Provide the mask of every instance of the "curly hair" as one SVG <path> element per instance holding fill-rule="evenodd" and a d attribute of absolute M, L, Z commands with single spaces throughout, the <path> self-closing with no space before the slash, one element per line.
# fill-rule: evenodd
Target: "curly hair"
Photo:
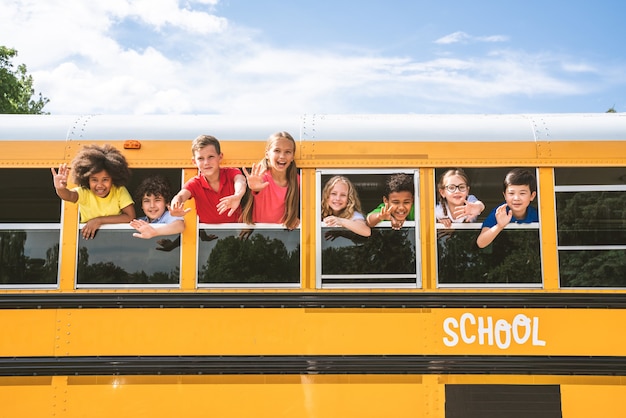
<path fill-rule="evenodd" d="M 112 183 L 116 186 L 126 186 L 130 179 L 131 173 L 126 160 L 122 153 L 113 146 L 108 144 L 101 146 L 93 144 L 84 146 L 75 157 L 71 164 L 74 183 L 79 185 L 84 188 L 89 188 L 89 178 L 93 175 L 105 170 L 112 179 Z"/>
<path fill-rule="evenodd" d="M 135 191 L 135 200 L 140 203 L 145 196 L 149 196 L 151 195 L 156 197 L 161 196 L 167 203 L 171 200 L 173 196 L 170 183 L 164 176 L 158 175 L 148 177 L 143 180 Z"/>
<path fill-rule="evenodd" d="M 322 219 L 334 214 L 329 203 L 330 193 L 337 183 L 345 183 L 348 189 L 347 196 L 347 206 L 337 216 L 344 218 L 351 219 L 355 212 L 361 212 L 361 206 L 357 191 L 350 180 L 343 176 L 334 176 L 327 181 L 322 192 Z"/>
<path fill-rule="evenodd" d="M 402 173 L 398 173 L 390 176 L 387 180 L 385 185 L 384 196 L 387 198 L 389 198 L 390 193 L 397 192 L 407 191 L 414 195 L 414 182 L 413 177 L 407 174 Z"/>

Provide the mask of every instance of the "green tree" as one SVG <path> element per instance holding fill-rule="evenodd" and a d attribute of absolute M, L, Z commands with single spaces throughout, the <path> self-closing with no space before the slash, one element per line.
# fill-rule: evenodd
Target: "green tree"
<path fill-rule="evenodd" d="M 25 64 L 20 64 L 15 71 L 11 60 L 18 55 L 16 50 L 4 46 L 0 46 L 0 113 L 5 114 L 48 114 L 42 111 L 43 107 L 49 102 L 48 98 L 44 97 L 39 92 L 38 99 L 32 97 L 36 95 L 33 86 L 33 77 L 27 74 L 27 69 Z"/>

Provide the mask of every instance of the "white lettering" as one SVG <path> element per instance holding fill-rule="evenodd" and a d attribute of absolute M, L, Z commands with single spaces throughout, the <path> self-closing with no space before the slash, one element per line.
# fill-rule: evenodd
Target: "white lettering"
<path fill-rule="evenodd" d="M 537 317 L 533 317 L 533 329 L 532 333 L 533 337 L 532 342 L 533 340 L 533 345 L 538 346 L 545 346 L 546 342 L 543 340 L 539 340 L 538 334 L 539 326 L 539 318 Z"/>
<path fill-rule="evenodd" d="M 495 338 L 497 346 L 501 349 L 506 349 L 510 346 L 511 340 L 511 325 L 507 321 L 503 319 L 499 319 L 496 323 L 495 330 Z M 504 333 L 505 337 L 503 342 L 501 337 Z"/>
<path fill-rule="evenodd" d="M 476 325 L 476 320 L 473 314 L 469 313 L 464 313 L 460 319 L 460 327 L 461 337 L 464 343 L 471 344 L 475 341 L 476 338 L 473 334 L 470 338 L 467 333 L 466 323 L 469 322 L 473 325 Z"/>
<path fill-rule="evenodd" d="M 520 346 L 530 342 L 533 346 L 546 346 L 546 341 L 539 338 L 539 317 L 531 318 L 521 313 L 516 315 L 511 322 L 501 318 L 496 320 L 494 326 L 494 318 L 490 316 L 476 316 L 471 313 L 467 312 L 462 314 L 458 320 L 454 317 L 445 318 L 443 322 L 443 330 L 446 335 L 443 339 L 443 343 L 448 347 L 457 346 L 461 341 L 468 345 L 475 344 L 492 346 L 496 344 L 499 349 L 505 350 L 511 347 L 512 342 Z"/>
<path fill-rule="evenodd" d="M 484 346 L 485 334 L 488 339 L 488 345 L 493 345 L 493 317 L 487 317 L 487 325 L 485 326 L 483 317 L 478 317 L 478 324 L 479 344 Z"/>
<path fill-rule="evenodd" d="M 530 318 L 523 314 L 519 314 L 514 317 L 513 323 L 513 337 L 516 343 L 521 345 L 525 343 L 529 339 L 531 331 L 531 325 Z M 519 329 L 523 327 L 525 329 L 524 333 L 521 338 L 519 334 Z"/>
<path fill-rule="evenodd" d="M 443 324 L 444 332 L 451 338 L 444 337 L 443 341 L 446 346 L 451 347 L 455 346 L 459 343 L 459 338 L 457 334 L 450 328 L 458 328 L 459 326 L 458 321 L 454 318 L 450 317 L 445 319 Z"/>

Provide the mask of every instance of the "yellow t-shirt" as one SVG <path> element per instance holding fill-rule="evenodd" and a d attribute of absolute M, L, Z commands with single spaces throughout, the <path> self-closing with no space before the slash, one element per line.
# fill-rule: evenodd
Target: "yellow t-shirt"
<path fill-rule="evenodd" d="M 104 198 L 97 197 L 90 189 L 79 187 L 72 189 L 78 193 L 78 200 L 80 215 L 80 222 L 83 223 L 94 218 L 104 216 L 118 215 L 122 213 L 121 209 L 134 203 L 127 189 L 123 187 L 112 186 L 108 195 Z"/>

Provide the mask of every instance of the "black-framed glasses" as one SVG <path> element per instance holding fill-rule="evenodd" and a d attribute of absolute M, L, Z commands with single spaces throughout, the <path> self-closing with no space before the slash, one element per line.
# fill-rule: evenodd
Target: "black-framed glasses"
<path fill-rule="evenodd" d="M 448 192 L 452 193 L 456 191 L 457 189 L 461 192 L 465 192 L 467 190 L 468 186 L 465 184 L 453 185 L 455 184 L 448 184 L 450 185 L 446 185 L 445 188 Z"/>

